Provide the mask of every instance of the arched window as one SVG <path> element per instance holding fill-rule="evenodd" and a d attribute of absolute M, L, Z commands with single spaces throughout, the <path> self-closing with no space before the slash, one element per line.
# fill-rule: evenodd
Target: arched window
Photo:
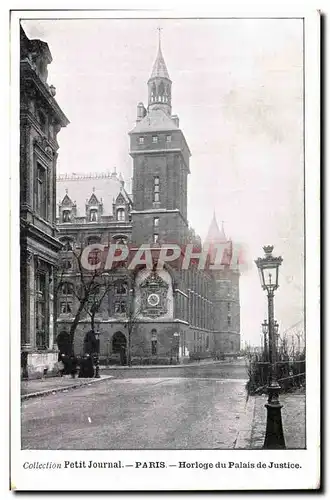
<path fill-rule="evenodd" d="M 62 215 L 62 222 L 64 223 L 71 222 L 71 211 L 69 210 L 63 210 Z"/>
<path fill-rule="evenodd" d="M 116 217 L 117 221 L 125 221 L 125 210 L 123 208 L 119 208 L 118 210 L 117 208 Z"/>
<path fill-rule="evenodd" d="M 163 81 L 161 81 L 158 88 L 159 95 L 162 96 L 164 95 L 165 90 Z"/>
<path fill-rule="evenodd" d="M 90 222 L 97 222 L 98 218 L 98 213 L 97 209 L 91 209 L 90 212 L 90 216 L 89 218 Z"/>

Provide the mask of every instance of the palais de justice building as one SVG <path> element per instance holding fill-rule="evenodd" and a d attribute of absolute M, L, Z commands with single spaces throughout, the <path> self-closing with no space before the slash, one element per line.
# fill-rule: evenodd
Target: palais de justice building
<path fill-rule="evenodd" d="M 130 149 L 133 165 L 133 180 L 131 189 L 126 188 L 123 178 L 115 172 L 85 175 L 75 174 L 57 176 L 58 224 L 60 240 L 64 246 L 61 255 L 61 284 L 58 295 L 57 334 L 69 330 L 79 303 L 76 291 L 81 286 L 77 261 L 72 251 L 97 242 L 107 245 L 120 241 L 134 248 L 146 243 L 153 249 L 164 243 L 176 243 L 182 246 L 190 242 L 201 249 L 201 242 L 188 225 L 187 202 L 187 178 L 190 173 L 189 162 L 191 153 L 177 116 L 172 113 L 172 83 L 159 45 L 158 53 L 148 83 L 148 107 L 139 102 L 135 127 L 129 132 Z M 227 260 L 219 271 L 198 270 L 197 265 L 184 272 L 174 265 L 155 272 L 143 268 L 132 274 L 124 267 L 111 272 L 102 304 L 95 318 L 100 334 L 100 358 L 118 363 L 120 351 L 127 350 L 130 325 L 134 322 L 131 332 L 131 354 L 133 363 L 147 358 L 151 361 L 179 362 L 190 357 L 202 357 L 238 352 L 240 348 L 239 270 Z M 74 338 L 75 354 L 82 354 L 84 337 L 91 326 L 88 311 L 83 310 Z M 222 243 L 227 241 L 223 227 L 220 231 L 214 215 L 205 243 Z M 99 293 L 103 294 L 102 283 Z"/>
<path fill-rule="evenodd" d="M 59 240 L 56 225 L 56 169 L 58 149 L 57 135 L 69 122 L 55 99 L 55 86 L 49 85 L 47 65 L 53 60 L 47 43 L 37 39 L 30 40 L 21 27 L 20 34 L 20 260 L 21 312 L 21 369 L 24 378 L 51 371 L 58 359 L 55 328 L 56 317 L 55 282 L 58 253 L 62 246 Z"/>

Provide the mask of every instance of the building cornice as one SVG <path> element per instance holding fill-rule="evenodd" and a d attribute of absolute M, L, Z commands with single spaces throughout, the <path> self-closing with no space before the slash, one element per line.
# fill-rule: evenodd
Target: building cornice
<path fill-rule="evenodd" d="M 62 127 L 66 126 L 70 123 L 68 119 L 48 89 L 48 85 L 43 82 L 38 75 L 27 58 L 20 62 L 21 76 L 24 83 L 29 82 L 33 83 L 34 87 L 38 90 L 39 94 L 44 98 L 48 105 L 56 116 L 60 123 Z"/>

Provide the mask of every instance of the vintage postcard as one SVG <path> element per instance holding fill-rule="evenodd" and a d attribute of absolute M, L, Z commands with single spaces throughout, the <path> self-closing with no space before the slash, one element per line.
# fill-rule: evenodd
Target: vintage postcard
<path fill-rule="evenodd" d="M 320 362 L 319 301 L 319 132 L 320 13 L 195 15 L 158 11 L 28 10 L 11 12 L 11 175 L 12 179 L 11 304 L 11 489 L 19 491 L 118 491 L 299 490 L 320 488 L 320 385 L 318 367 Z"/>

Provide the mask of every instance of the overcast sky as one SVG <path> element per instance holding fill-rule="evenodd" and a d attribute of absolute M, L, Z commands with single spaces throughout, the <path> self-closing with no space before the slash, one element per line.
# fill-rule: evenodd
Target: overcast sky
<path fill-rule="evenodd" d="M 205 237 L 214 209 L 220 224 L 224 219 L 226 235 L 247 247 L 250 267 L 241 277 L 241 339 L 256 345 L 260 343 L 261 322 L 266 318 L 267 306 L 266 295 L 261 289 L 254 259 L 263 255 L 262 245 L 274 244 L 274 254 L 283 256 L 279 287 L 275 297 L 275 315 L 282 331 L 303 318 L 303 263 L 304 259 L 303 204 L 303 20 L 287 19 L 137 20 L 104 20 L 30 20 L 21 22 L 29 38 L 40 38 L 48 43 L 53 57 L 48 80 L 57 90 L 56 98 L 71 123 L 59 133 L 58 173 L 106 171 L 115 168 L 127 179 L 132 176 L 132 160 L 128 153 L 128 132 L 134 127 L 137 102 L 147 103 L 147 83 L 157 51 L 158 26 L 162 27 L 162 50 L 172 83 L 172 112 L 180 117 L 180 124 L 192 153 L 188 198 L 188 219 L 201 238 Z"/>

